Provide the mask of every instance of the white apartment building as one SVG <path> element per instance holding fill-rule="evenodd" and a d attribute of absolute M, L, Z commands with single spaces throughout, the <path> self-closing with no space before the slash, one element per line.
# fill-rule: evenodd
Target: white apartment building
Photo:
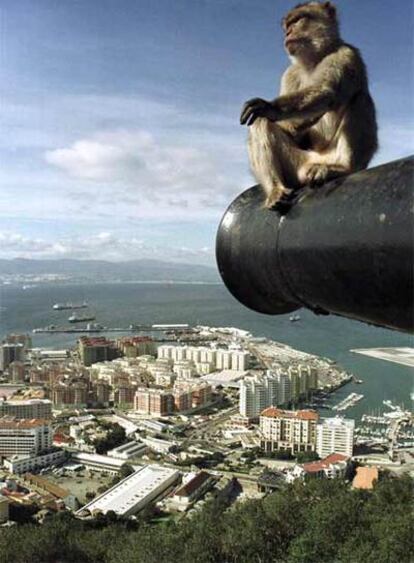
<path fill-rule="evenodd" d="M 200 353 L 200 357 L 199 362 L 204 363 L 204 362 L 215 365 L 216 361 L 216 350 L 211 348 L 203 347 L 199 347 Z"/>
<path fill-rule="evenodd" d="M 174 364 L 173 371 L 179 379 L 191 379 L 196 374 L 194 364 L 191 360 L 181 360 L 183 361 L 178 361 Z"/>
<path fill-rule="evenodd" d="M 61 464 L 65 461 L 67 454 L 65 450 L 56 449 L 36 456 L 26 455 L 15 455 L 10 457 L 4 461 L 3 465 L 10 473 L 19 474 L 36 471 L 41 468 L 47 467 L 51 465 Z"/>
<path fill-rule="evenodd" d="M 260 418 L 261 446 L 266 452 L 277 451 L 285 451 L 293 454 L 300 452 L 315 451 L 316 443 L 316 427 L 319 417 L 317 412 L 309 410 L 290 411 L 269 407 L 262 412 Z"/>
<path fill-rule="evenodd" d="M 247 351 L 231 349 L 217 349 L 205 347 L 163 345 L 158 347 L 157 355 L 159 359 L 169 360 L 174 362 L 181 362 L 187 360 L 195 364 L 204 363 L 210 364 L 218 370 L 230 369 L 237 371 L 245 371 L 248 367 L 249 359 L 250 355 Z"/>
<path fill-rule="evenodd" d="M 33 419 L 27 419 L 19 420 L 9 417 L 4 417 L 0 419 L 0 457 L 6 457 L 14 455 L 35 455 L 51 448 L 53 435 L 51 425 L 47 420 Z"/>
<path fill-rule="evenodd" d="M 336 453 L 351 457 L 353 452 L 354 435 L 355 421 L 352 419 L 345 419 L 338 416 L 338 417 L 322 419 L 317 426 L 316 451 L 322 459 L 333 453 Z"/>
<path fill-rule="evenodd" d="M 216 350 L 216 368 L 219 370 L 225 370 L 230 369 L 234 371 L 244 371 L 247 369 L 249 361 L 249 353 L 246 351 L 228 349 L 230 350 L 221 349 Z"/>
<path fill-rule="evenodd" d="M 282 405 L 287 403 L 291 400 L 290 383 L 290 379 L 286 374 L 278 372 L 274 373 L 269 371 L 265 374 L 245 377 L 240 384 L 239 409 L 240 415 L 249 418 L 257 418 L 263 410 L 270 406 Z"/>
<path fill-rule="evenodd" d="M 311 391 L 317 388 L 317 370 L 313 367 L 308 365 L 300 364 L 299 365 L 291 366 L 287 369 L 287 375 L 290 381 L 291 387 L 291 400 L 295 401 L 301 398 L 308 396 Z"/>
<path fill-rule="evenodd" d="M 8 400 L 0 399 L 0 417 L 5 416 L 5 415 L 14 417 L 17 419 L 52 419 L 52 401 L 45 399 L 17 400 Z"/>
<path fill-rule="evenodd" d="M 205 361 L 200 361 L 195 364 L 195 366 L 197 374 L 202 375 L 206 375 L 214 371 L 215 371 L 215 366 L 213 363 Z"/>

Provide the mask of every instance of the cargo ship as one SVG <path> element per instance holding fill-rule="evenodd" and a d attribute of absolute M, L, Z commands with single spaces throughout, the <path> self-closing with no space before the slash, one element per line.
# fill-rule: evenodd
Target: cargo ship
<path fill-rule="evenodd" d="M 89 316 L 78 316 L 74 314 L 68 318 L 68 321 L 71 323 L 86 322 L 95 320 L 95 316 L 87 315 Z"/>
<path fill-rule="evenodd" d="M 80 304 L 72 303 L 56 303 L 53 305 L 53 309 L 56 310 L 65 310 L 80 309 L 87 308 L 88 306 L 89 305 L 85 302 Z"/>

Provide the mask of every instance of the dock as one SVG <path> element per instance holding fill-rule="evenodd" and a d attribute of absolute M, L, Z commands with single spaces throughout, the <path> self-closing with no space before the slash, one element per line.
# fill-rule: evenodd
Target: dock
<path fill-rule="evenodd" d="M 140 325 L 136 324 L 133 324 L 128 327 L 107 327 L 99 325 L 92 325 L 84 327 L 59 327 L 51 326 L 43 328 L 36 328 L 32 330 L 33 333 L 38 334 L 48 334 L 71 333 L 79 334 L 90 333 L 129 332 L 133 333 L 138 332 L 152 332 L 156 331 L 163 332 L 173 331 L 171 332 L 187 331 L 191 331 L 194 329 L 189 325 L 182 324 L 178 325 L 154 324 L 153 325 L 145 324 Z"/>

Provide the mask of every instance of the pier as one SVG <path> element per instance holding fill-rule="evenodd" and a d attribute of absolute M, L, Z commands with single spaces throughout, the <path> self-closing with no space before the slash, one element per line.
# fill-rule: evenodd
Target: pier
<path fill-rule="evenodd" d="M 346 397 L 346 398 L 336 405 L 332 407 L 332 410 L 341 411 L 343 411 L 353 406 L 358 402 L 363 399 L 364 395 L 355 393 L 351 393 L 351 394 Z"/>
<path fill-rule="evenodd" d="M 151 325 L 147 324 L 132 324 L 125 328 L 119 327 L 107 327 L 96 324 L 85 327 L 56 327 L 52 325 L 44 328 L 36 328 L 32 330 L 33 333 L 38 334 L 48 334 L 71 333 L 81 334 L 88 333 L 128 332 L 146 332 L 151 331 L 166 332 L 171 331 L 175 332 L 186 331 L 194 331 L 192 326 L 185 324 L 173 324 L 169 325 L 165 324 L 155 324 Z"/>

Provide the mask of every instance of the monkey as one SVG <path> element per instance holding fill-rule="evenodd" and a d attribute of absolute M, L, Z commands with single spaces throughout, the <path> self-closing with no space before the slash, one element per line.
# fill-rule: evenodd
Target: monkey
<path fill-rule="evenodd" d="M 287 69 L 281 79 L 280 96 L 271 101 L 255 98 L 248 100 L 242 108 L 240 123 L 249 126 L 248 145 L 249 159 L 254 176 L 265 192 L 265 204 L 267 208 L 278 207 L 278 203 L 288 202 L 303 186 L 316 187 L 333 178 L 361 170 L 367 167 L 378 146 L 376 115 L 374 103 L 369 91 L 366 67 L 358 49 L 342 41 L 335 6 L 330 2 L 311 1 L 299 4 L 283 17 L 284 45 L 292 64 Z"/>

